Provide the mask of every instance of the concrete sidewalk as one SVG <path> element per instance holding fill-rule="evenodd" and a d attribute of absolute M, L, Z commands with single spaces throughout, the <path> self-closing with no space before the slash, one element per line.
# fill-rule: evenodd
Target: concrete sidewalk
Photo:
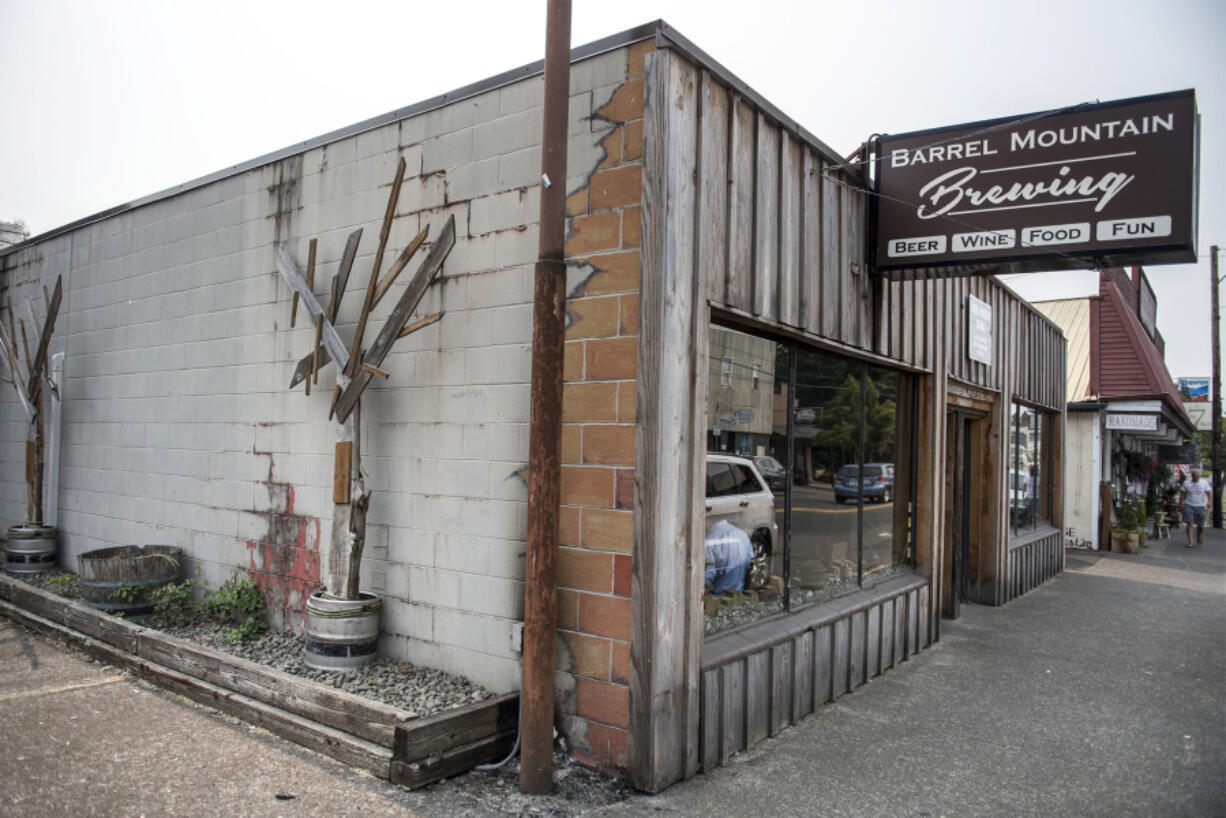
<path fill-rule="evenodd" d="M 425 815 L 430 816 L 647 814 L 759 816 L 1226 816 L 1226 533 L 1209 531 L 1203 548 L 1186 549 L 1181 535 L 1154 543 L 1135 556 L 1070 551 L 1067 572 L 1001 609 L 967 605 L 960 621 L 943 623 L 939 644 L 714 771 L 654 796 L 638 795 L 609 808 L 594 807 L 613 799 L 569 770 L 548 798 L 517 795 L 513 776 L 476 773 L 411 793 L 65 650 L 0 619 L 0 815 L 227 815 L 260 816 Z"/>
<path fill-rule="evenodd" d="M 141 816 L 418 816 L 457 818 L 497 815 L 571 816 L 625 796 L 625 788 L 572 763 L 555 771 L 555 792 L 544 797 L 519 794 L 513 764 L 496 772 L 475 772 L 412 792 L 287 741 L 264 730 L 151 685 L 23 629 L 0 616 L 0 816 L 114 816 L 122 818 Z"/>
<path fill-rule="evenodd" d="M 18 816 L 96 815 L 101 816 L 229 815 L 256 816 L 307 815 L 415 815 L 398 799 L 403 790 L 279 739 L 268 733 L 161 690 L 53 644 L 0 617 L 0 814 Z"/>
<path fill-rule="evenodd" d="M 1182 534 L 1153 543 L 1136 556 L 1069 551 L 1066 572 L 1004 608 L 966 606 L 959 621 L 944 621 L 939 644 L 723 767 L 650 797 L 641 795 L 597 814 L 628 815 L 656 811 L 680 815 L 915 816 L 1226 816 L 1226 532 L 1208 531 L 1204 548 L 1186 549 Z"/>

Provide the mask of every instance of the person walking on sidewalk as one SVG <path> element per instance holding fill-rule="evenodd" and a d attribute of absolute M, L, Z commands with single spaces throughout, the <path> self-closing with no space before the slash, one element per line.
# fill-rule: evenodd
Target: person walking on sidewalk
<path fill-rule="evenodd" d="M 1208 505 L 1212 497 L 1212 489 L 1209 481 L 1202 479 L 1200 469 L 1193 466 L 1190 478 L 1183 485 L 1181 492 L 1181 500 L 1183 507 L 1182 519 L 1186 526 L 1188 540 L 1187 547 L 1203 544 L 1203 530 L 1206 522 Z M 1196 529 L 1196 536 L 1194 542 L 1193 535 L 1193 525 Z"/>

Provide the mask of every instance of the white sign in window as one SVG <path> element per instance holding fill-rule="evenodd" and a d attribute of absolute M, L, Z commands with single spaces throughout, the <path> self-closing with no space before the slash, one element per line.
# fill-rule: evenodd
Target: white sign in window
<path fill-rule="evenodd" d="M 991 305 L 970 294 L 968 298 L 968 355 L 971 360 L 980 362 L 990 366 L 993 362 L 993 343 L 992 310 Z"/>

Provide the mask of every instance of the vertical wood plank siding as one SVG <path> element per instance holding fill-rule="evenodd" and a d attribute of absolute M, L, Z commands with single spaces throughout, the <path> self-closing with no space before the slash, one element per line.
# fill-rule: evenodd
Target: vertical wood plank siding
<path fill-rule="evenodd" d="M 638 361 L 636 441 L 635 528 L 631 592 L 630 771 L 636 787 L 653 792 L 694 773 L 699 764 L 699 665 L 702 637 L 702 609 L 692 603 L 702 595 L 703 563 L 691 559 L 691 544 L 703 536 L 702 501 L 705 490 L 702 440 L 705 436 L 706 367 L 694 367 L 693 356 L 707 357 L 708 323 L 704 300 L 709 288 L 696 262 L 694 220 L 697 195 L 695 170 L 699 154 L 699 76 L 694 66 L 658 51 L 650 54 L 645 96 L 642 266 L 651 273 L 641 276 L 640 327 Z"/>
<path fill-rule="evenodd" d="M 941 342 L 946 373 L 958 381 L 1004 394 L 1010 368 L 1019 367 L 1012 397 L 1057 412 L 1064 404 L 1064 339 L 1059 329 L 989 276 L 901 281 L 874 281 L 866 266 L 864 229 L 869 203 L 857 180 L 754 107 L 751 102 L 704 71 L 698 101 L 696 147 L 689 150 L 698 201 L 673 201 L 694 231 L 698 268 L 706 278 L 705 294 L 711 305 L 770 325 L 800 329 L 814 338 L 894 360 L 904 366 L 924 370 L 937 369 L 936 346 Z M 994 361 L 989 365 L 969 359 L 967 305 L 970 294 L 992 306 Z"/>
<path fill-rule="evenodd" d="M 991 442 L 997 463 L 1007 463 L 1008 407 L 1014 399 L 1063 415 L 1065 341 L 1059 330 L 994 278 L 983 276 L 892 282 L 867 271 L 864 228 L 869 203 L 856 175 L 837 157 L 763 110 L 720 77 L 666 48 L 649 53 L 645 94 L 641 303 L 637 398 L 629 765 L 634 785 L 650 792 L 711 767 L 923 650 L 939 638 L 945 492 L 946 407 L 950 389 L 960 384 L 994 393 Z M 918 373 L 916 565 L 929 584 L 879 599 L 797 634 L 784 623 L 738 657 L 716 661 L 716 648 L 703 649 L 702 604 L 703 472 L 708 335 L 713 311 L 744 326 L 809 341 L 814 347 L 859 354 Z M 993 549 L 988 603 L 1001 604 L 1059 570 L 1060 536 L 1009 551 L 1007 492 L 999 492 L 994 526 L 999 546 Z M 970 294 L 991 305 L 993 318 L 992 363 L 970 361 L 966 318 Z"/>
<path fill-rule="evenodd" d="M 857 611 L 830 624 L 812 628 L 767 648 L 735 657 L 722 665 L 703 669 L 700 760 L 705 771 L 723 764 L 732 756 L 812 713 L 815 709 L 851 691 L 910 658 L 929 643 L 921 637 L 927 588 L 916 588 Z M 899 645 L 910 645 L 905 652 L 897 650 Z"/>
<path fill-rule="evenodd" d="M 1004 585 L 1002 602 L 1008 602 L 1028 592 L 1063 570 L 1063 560 L 1064 554 L 1062 538 L 1058 531 L 1050 535 L 1010 549 L 1007 554 L 1008 566 L 1008 580 Z"/>

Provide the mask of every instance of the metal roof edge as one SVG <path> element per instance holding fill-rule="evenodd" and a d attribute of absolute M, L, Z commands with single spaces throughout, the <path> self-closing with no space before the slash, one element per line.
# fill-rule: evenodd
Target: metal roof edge
<path fill-rule="evenodd" d="M 751 101 L 756 107 L 782 127 L 790 131 L 849 174 L 859 177 L 863 176 L 863 170 L 854 166 L 832 148 L 787 115 L 707 53 L 662 20 L 658 20 L 657 45 L 675 51 L 693 63 L 707 69 L 723 83 Z"/>
<path fill-rule="evenodd" d="M 22 242 L 0 250 L 0 258 L 34 245 L 131 210 L 166 199 L 251 170 L 390 124 L 404 120 L 543 73 L 544 63 L 541 59 L 411 105 L 397 109 L 280 149 L 73 221 L 31 237 Z M 655 37 L 663 30 L 669 28 L 661 19 L 650 22 L 571 49 L 571 63 L 576 62 Z"/>

